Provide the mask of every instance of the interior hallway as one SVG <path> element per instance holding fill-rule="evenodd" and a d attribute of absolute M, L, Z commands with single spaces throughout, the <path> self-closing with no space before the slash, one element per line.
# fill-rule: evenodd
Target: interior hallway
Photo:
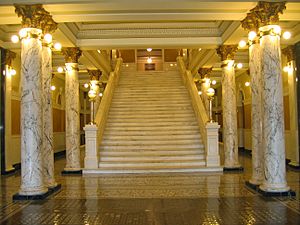
<path fill-rule="evenodd" d="M 22 224 L 36 225 L 41 224 L 76 224 L 129 225 L 183 225 L 218 224 L 300 224 L 300 216 L 299 186 L 300 176 L 299 172 L 287 171 L 287 181 L 291 188 L 296 191 L 296 198 L 264 198 L 246 188 L 244 184 L 250 177 L 251 157 L 244 155 L 239 159 L 245 169 L 243 173 L 206 174 L 196 173 L 137 175 L 113 175 L 91 176 L 65 176 L 59 175 L 65 164 L 65 159 L 58 159 L 55 163 L 55 170 L 57 182 L 63 184 L 60 192 L 52 196 L 48 200 L 31 202 L 31 201 L 12 202 L 12 195 L 18 191 L 20 179 L 19 174 L 1 177 L 1 201 L 0 220 L 1 224 L 9 224 L 13 225 Z"/>

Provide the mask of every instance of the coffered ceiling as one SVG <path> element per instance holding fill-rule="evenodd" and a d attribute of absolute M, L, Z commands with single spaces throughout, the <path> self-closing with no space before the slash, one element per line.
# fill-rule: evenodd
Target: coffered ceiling
<path fill-rule="evenodd" d="M 245 18 L 247 12 L 256 6 L 257 1 L 193 0 L 88 0 L 42 0 L 38 1 L 32 0 L 0 0 L 0 46 L 11 49 L 18 52 L 21 45 L 10 43 L 10 36 L 17 33 L 20 28 L 20 20 L 15 13 L 13 4 L 43 4 L 44 8 L 53 15 L 53 19 L 59 23 L 58 29 L 54 34 L 55 41 L 59 41 L 65 46 L 79 46 L 83 51 L 83 56 L 80 60 L 83 80 L 87 78 L 85 69 L 101 68 L 101 64 L 97 50 L 124 49 L 140 49 L 149 47 L 153 48 L 176 49 L 184 48 L 191 49 L 202 49 L 200 62 L 201 66 L 215 66 L 215 76 L 219 76 L 218 67 L 220 61 L 214 52 L 217 46 L 223 44 L 237 44 L 243 37 L 246 41 L 247 33 L 240 27 L 240 21 Z M 300 40 L 300 0 L 294 0 L 287 3 L 287 8 L 280 17 L 280 24 L 283 30 L 289 30 L 293 36 L 289 41 L 282 40 L 282 45 L 294 44 Z M 237 54 L 236 61 L 248 62 L 247 50 L 240 50 Z M 64 64 L 61 55 L 56 53 L 54 57 L 54 67 Z"/>

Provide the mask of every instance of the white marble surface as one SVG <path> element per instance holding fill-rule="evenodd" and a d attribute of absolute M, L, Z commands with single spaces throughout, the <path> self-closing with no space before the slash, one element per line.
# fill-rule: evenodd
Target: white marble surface
<path fill-rule="evenodd" d="M 203 82 L 201 85 L 201 90 L 202 92 L 201 97 L 205 107 L 207 114 L 208 116 L 209 114 L 209 102 L 207 94 L 207 91 L 210 87 L 210 83 Z"/>
<path fill-rule="evenodd" d="M 57 184 L 54 177 L 54 161 L 53 138 L 53 128 L 52 107 L 51 90 L 52 68 L 52 52 L 50 46 L 42 46 L 42 65 L 43 99 L 43 170 L 46 187 L 55 187 Z"/>
<path fill-rule="evenodd" d="M 81 169 L 80 164 L 80 111 L 79 92 L 78 69 L 78 63 L 66 63 L 65 85 L 66 97 L 66 166 L 65 171 L 75 171 Z"/>
<path fill-rule="evenodd" d="M 260 49 L 260 43 L 253 43 L 249 48 L 249 64 L 251 83 L 251 90 L 252 104 L 251 113 L 252 139 L 251 137 L 252 143 L 252 175 L 249 181 L 251 183 L 257 185 L 261 184 L 263 180 L 263 160 L 262 137 L 262 103 L 261 94 L 262 90 L 261 81 L 261 72 Z"/>
<path fill-rule="evenodd" d="M 262 185 L 260 185 L 260 189 L 270 192 L 277 192 L 290 190 L 286 182 L 285 153 L 284 126 L 283 97 L 281 66 L 280 36 L 278 36 L 265 35 L 261 39 L 260 46 L 261 44 L 262 76 L 262 96 L 263 128 L 263 137 L 264 161 L 264 180 Z M 259 28 L 261 32 L 267 31 L 277 25 L 270 25 Z"/>
<path fill-rule="evenodd" d="M 47 188 L 45 187 L 43 179 L 42 140 L 43 139 L 42 130 L 43 126 L 42 121 L 42 76 L 41 72 L 42 66 L 42 48 L 41 41 L 36 38 L 22 39 L 21 56 L 21 162 L 22 166 L 21 173 L 21 186 L 19 194 L 24 195 L 35 195 L 47 192 Z M 41 33 L 41 30 L 33 28 L 26 28 L 33 33 Z"/>
<path fill-rule="evenodd" d="M 99 161 L 98 150 L 97 133 L 98 129 L 96 125 L 87 125 L 84 127 L 85 135 L 85 141 L 86 139 L 85 149 L 84 168 L 87 169 L 97 169 Z"/>
<path fill-rule="evenodd" d="M 218 135 L 218 131 L 220 127 L 217 122 L 212 122 L 214 123 L 208 123 L 206 124 L 207 138 L 206 142 L 207 142 L 206 162 L 206 166 L 209 167 L 220 167 L 220 159 L 219 148 Z"/>
<path fill-rule="evenodd" d="M 235 168 L 240 167 L 238 160 L 238 147 L 237 124 L 237 116 L 236 95 L 235 74 L 234 67 L 226 66 L 222 68 L 222 100 L 223 122 L 223 131 L 224 153 L 225 157 L 224 166 L 226 168 Z M 227 60 L 222 63 L 226 64 L 234 60 Z"/>

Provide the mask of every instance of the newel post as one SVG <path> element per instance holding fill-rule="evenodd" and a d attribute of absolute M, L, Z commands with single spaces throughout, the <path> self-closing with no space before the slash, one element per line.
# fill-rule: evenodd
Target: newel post
<path fill-rule="evenodd" d="M 211 123 L 207 123 L 206 126 L 206 130 L 207 134 L 206 139 L 207 137 L 206 144 L 207 142 L 206 161 L 206 166 L 209 167 L 220 167 L 220 156 L 219 152 L 218 135 L 218 130 L 220 127 L 217 122 L 213 122 Z"/>
<path fill-rule="evenodd" d="M 85 151 L 84 168 L 87 169 L 97 169 L 98 167 L 99 160 L 98 153 L 98 146 L 97 135 L 98 129 L 96 125 L 94 124 L 88 124 L 84 127 L 85 135 Z"/>

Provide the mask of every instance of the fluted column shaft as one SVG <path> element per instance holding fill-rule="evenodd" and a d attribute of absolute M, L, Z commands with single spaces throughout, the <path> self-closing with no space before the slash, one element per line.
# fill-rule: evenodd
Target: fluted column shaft
<path fill-rule="evenodd" d="M 79 92 L 78 69 L 78 62 L 74 63 L 66 63 L 65 89 L 66 93 L 66 166 L 65 171 L 76 171 L 80 170 L 80 111 Z"/>
<path fill-rule="evenodd" d="M 249 182 L 255 185 L 261 184 L 263 180 L 263 160 L 262 137 L 262 95 L 261 97 L 262 88 L 261 84 L 262 80 L 261 76 L 260 45 L 259 43 L 254 41 L 250 43 L 249 50 L 249 64 L 251 83 L 251 88 L 252 106 L 251 113 L 252 137 L 251 135 L 252 141 L 252 174 L 251 178 Z"/>
<path fill-rule="evenodd" d="M 259 28 L 261 35 L 260 43 L 261 49 L 261 58 L 262 64 L 261 68 L 262 82 L 262 106 L 263 121 L 262 125 L 263 129 L 264 168 L 264 180 L 260 188 L 261 190 L 269 192 L 281 192 L 290 190 L 286 182 L 285 153 L 284 126 L 283 109 L 283 103 L 281 63 L 280 36 L 270 34 L 271 29 L 278 30 L 278 25 L 267 25 Z"/>
<path fill-rule="evenodd" d="M 43 116 L 44 120 L 43 127 L 43 170 L 46 187 L 55 187 L 57 184 L 54 177 L 54 161 L 53 138 L 53 128 L 52 107 L 51 90 L 52 68 L 52 52 L 50 46 L 46 44 L 43 44 L 42 51 L 42 65 L 43 99 Z"/>
<path fill-rule="evenodd" d="M 45 193 L 48 190 L 44 184 L 43 175 L 42 142 L 43 138 L 42 129 L 43 129 L 42 96 L 42 45 L 40 38 L 42 31 L 36 28 L 24 28 L 26 32 L 33 34 L 22 40 L 21 45 L 21 126 L 21 186 L 19 194 L 24 195 L 36 195 Z"/>
<path fill-rule="evenodd" d="M 240 167 L 238 160 L 238 147 L 237 124 L 237 117 L 236 96 L 235 73 L 233 66 L 230 66 L 230 64 L 233 65 L 234 61 L 232 60 L 223 60 L 222 77 L 222 100 L 223 122 L 223 127 L 224 147 L 225 157 L 224 168 L 235 168 Z"/>

